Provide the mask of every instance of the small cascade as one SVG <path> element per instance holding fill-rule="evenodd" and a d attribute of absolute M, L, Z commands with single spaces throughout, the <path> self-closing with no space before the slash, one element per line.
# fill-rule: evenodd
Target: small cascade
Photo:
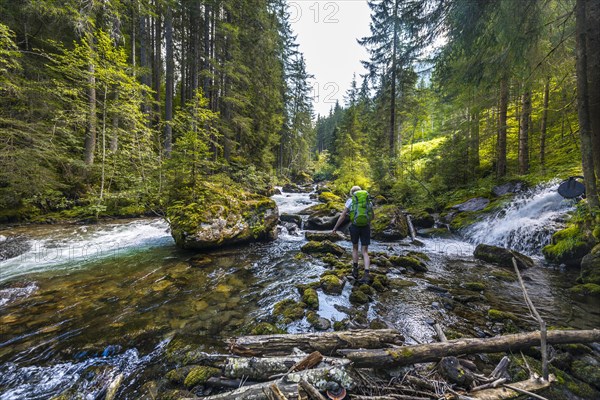
<path fill-rule="evenodd" d="M 512 249 L 530 255 L 541 255 L 541 249 L 550 242 L 552 233 L 563 227 L 565 214 L 574 208 L 574 201 L 565 199 L 557 193 L 558 182 L 552 182 L 545 185 L 541 185 L 528 191 L 518 195 L 498 212 L 473 225 L 465 230 L 464 234 L 470 243 L 476 244 L 483 243 Z"/>
<path fill-rule="evenodd" d="M 416 239 L 416 232 L 414 226 L 412 222 L 411 216 L 408 214 L 406 214 L 407 221 L 411 238 L 413 241 Z"/>

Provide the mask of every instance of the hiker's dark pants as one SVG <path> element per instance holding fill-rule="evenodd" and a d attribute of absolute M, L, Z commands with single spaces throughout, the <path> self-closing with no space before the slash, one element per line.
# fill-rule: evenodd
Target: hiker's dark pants
<path fill-rule="evenodd" d="M 359 227 L 353 224 L 351 224 L 349 228 L 352 244 L 358 244 L 360 238 L 361 246 L 368 246 L 370 243 L 370 233 L 371 235 L 370 225 L 365 226 L 363 227 Z"/>

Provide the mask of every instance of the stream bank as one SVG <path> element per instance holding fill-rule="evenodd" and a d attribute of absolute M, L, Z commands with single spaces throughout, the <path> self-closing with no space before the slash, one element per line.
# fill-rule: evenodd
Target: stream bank
<path fill-rule="evenodd" d="M 196 253 L 177 249 L 163 220 L 151 219 L 85 226 L 62 225 L 23 227 L 2 234 L 30 237 L 31 251 L 0 263 L 0 317 L 2 325 L 0 345 L 0 399 L 48 399 L 63 394 L 68 398 L 76 398 L 74 393 L 97 397 L 121 375 L 118 398 L 135 399 L 152 384 L 165 389 L 165 375 L 180 364 L 190 351 L 224 352 L 223 338 L 249 333 L 261 322 L 272 322 L 274 305 L 287 299 L 298 301 L 301 297 L 297 286 L 320 280 L 321 275 L 333 269 L 323 257 L 302 256 L 301 247 L 307 243 L 302 231 L 290 232 L 282 226 L 278 239 L 272 242 Z M 463 336 L 484 337 L 516 329 L 531 330 L 535 325 L 520 316 L 527 315 L 518 284 L 507 272 L 472 258 L 474 246 L 456 237 L 446 238 L 419 238 L 420 244 L 409 240 L 391 242 L 373 241 L 372 252 L 383 264 L 392 257 L 402 257 L 411 252 L 424 253 L 429 259 L 426 272 L 390 268 L 386 274 L 391 283 L 385 291 L 370 293 L 371 301 L 357 307 L 351 303 L 352 285 L 345 283 L 340 294 L 330 294 L 317 287 L 319 317 L 328 319 L 333 326 L 342 322 L 359 327 L 377 324 L 399 330 L 410 343 L 425 343 L 435 339 L 434 322 L 439 322 L 451 338 Z M 572 295 L 567 285 L 577 277 L 573 271 L 541 265 L 523 272 L 531 295 L 549 325 L 588 329 L 600 326 L 600 315 L 590 297 Z M 281 213 L 294 214 L 316 202 L 305 193 L 283 193 L 273 196 Z M 315 330 L 302 309 L 303 317 L 279 327 L 291 333 Z M 350 250 L 349 241 L 339 241 L 345 255 L 340 260 L 345 266 Z M 494 318 L 499 315 L 489 310 L 514 313 L 517 319 Z"/>

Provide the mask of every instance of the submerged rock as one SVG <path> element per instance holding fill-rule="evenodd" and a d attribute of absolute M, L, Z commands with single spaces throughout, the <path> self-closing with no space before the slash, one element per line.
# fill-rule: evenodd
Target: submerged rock
<path fill-rule="evenodd" d="M 534 266 L 534 262 L 531 258 L 516 251 L 496 246 L 483 244 L 479 244 L 474 251 L 474 257 L 481 260 L 495 264 L 501 267 L 513 268 L 512 259 L 515 258 L 519 269 L 526 269 Z"/>
<path fill-rule="evenodd" d="M 16 257 L 28 251 L 31 247 L 29 239 L 23 236 L 8 237 L 2 236 L 3 240 L 0 240 L 0 261 Z"/>

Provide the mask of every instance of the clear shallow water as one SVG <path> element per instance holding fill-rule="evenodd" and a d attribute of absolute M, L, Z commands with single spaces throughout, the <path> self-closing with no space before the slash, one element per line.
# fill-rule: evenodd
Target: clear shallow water
<path fill-rule="evenodd" d="M 267 316 L 275 303 L 287 297 L 299 298 L 295 284 L 316 281 L 325 268 L 319 260 L 295 258 L 305 239 L 284 232 L 275 242 L 209 252 L 199 255 L 176 249 L 163 221 L 155 219 L 118 222 L 93 226 L 58 225 L 21 228 L 14 233 L 27 235 L 36 245 L 27 254 L 0 264 L 0 399 L 48 399 L 67 390 L 91 398 L 98 396 L 117 377 L 124 376 L 118 398 L 134 399 L 143 383 L 162 377 L 166 371 L 163 356 L 165 344 L 174 337 L 185 338 L 209 351 L 224 351 L 223 339 L 236 334 L 257 320 Z M 390 274 L 390 278 L 411 282 L 412 286 L 395 286 L 365 308 L 369 319 L 378 318 L 399 329 L 413 342 L 430 341 L 434 333 L 431 324 L 434 319 L 446 327 L 460 326 L 463 330 L 479 324 L 473 335 L 486 328 L 487 303 L 499 309 L 525 313 L 520 290 L 515 283 L 496 279 L 493 267 L 477 263 L 472 256 L 473 245 L 459 240 L 443 239 L 421 239 L 426 246 L 419 247 L 409 243 L 374 243 L 371 250 L 400 255 L 409 250 L 423 251 L 431 258 L 429 274 L 419 275 Z M 595 305 L 569 296 L 568 283 L 574 279 L 573 274 L 550 268 L 540 267 L 526 272 L 527 286 L 543 317 L 553 324 L 585 328 L 600 326 L 600 316 Z M 457 303 L 452 311 L 444 306 L 446 300 L 467 281 L 483 281 L 487 286 L 485 303 Z M 330 296 L 319 292 L 321 316 L 334 320 L 345 318 L 350 287 L 347 283 L 342 296 Z M 306 194 L 284 194 L 276 197 L 281 212 L 293 213 L 313 204 Z M 311 328 L 305 320 L 291 326 L 289 331 L 305 331 Z M 92 258 L 88 253 L 69 253 L 69 249 L 99 248 Z M 50 250 L 62 256 L 36 258 L 36 251 L 46 255 Z M 341 242 L 345 248 L 350 249 L 349 242 Z M 443 291 L 430 290 L 435 285 Z"/>

